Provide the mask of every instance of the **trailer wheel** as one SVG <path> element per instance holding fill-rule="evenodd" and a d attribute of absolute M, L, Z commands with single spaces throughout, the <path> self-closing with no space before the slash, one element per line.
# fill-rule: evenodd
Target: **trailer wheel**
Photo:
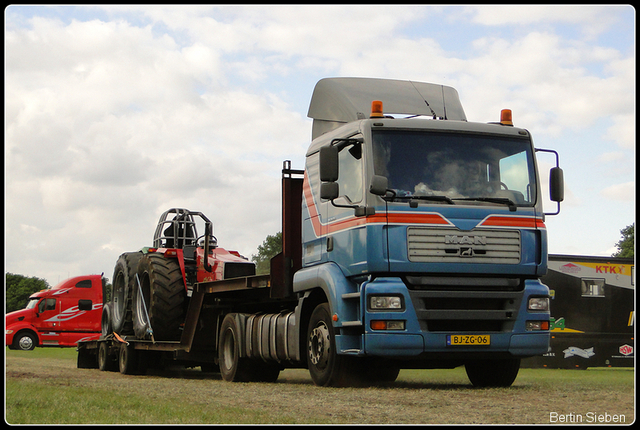
<path fill-rule="evenodd" d="M 104 371 L 116 371 L 117 364 L 112 355 L 110 355 L 109 347 L 106 342 L 101 342 L 99 346 L 98 353 L 98 366 L 99 370 Z"/>
<path fill-rule="evenodd" d="M 34 349 L 38 345 L 38 341 L 37 336 L 33 333 L 28 331 L 24 331 L 19 333 L 14 337 L 13 344 L 13 349 L 21 350 L 26 351 L 30 351 Z"/>
<path fill-rule="evenodd" d="M 218 352 L 220 373 L 224 380 L 230 382 L 248 382 L 252 380 L 251 363 L 249 359 L 240 357 L 240 350 L 242 337 L 240 328 L 239 328 L 234 314 L 227 314 L 223 320 L 220 331 L 220 338 Z"/>
<path fill-rule="evenodd" d="M 120 334 L 133 334 L 132 311 L 132 294 L 137 287 L 137 283 L 135 279 L 138 264 L 142 256 L 142 252 L 128 252 L 119 256 L 114 269 L 113 281 L 112 310 L 112 326 L 114 331 Z"/>
<path fill-rule="evenodd" d="M 125 374 L 136 374 L 138 370 L 138 355 L 133 345 L 122 344 L 120 347 L 119 356 L 119 369 L 120 373 Z"/>
<path fill-rule="evenodd" d="M 148 330 L 147 317 L 155 339 L 160 340 L 172 341 L 179 340 L 181 336 L 180 326 L 184 321 L 185 314 L 186 294 L 182 272 L 176 259 L 165 258 L 162 254 L 150 253 L 142 257 L 138 265 L 138 271 L 140 286 L 134 289 L 132 310 L 134 331 L 137 339 L 146 339 Z"/>
<path fill-rule="evenodd" d="M 520 364 L 520 359 L 507 359 L 505 360 L 480 360 L 466 363 L 465 367 L 468 378 L 475 387 L 510 387 L 518 375 Z"/>
<path fill-rule="evenodd" d="M 364 374 L 356 358 L 337 354 L 335 343 L 335 333 L 331 319 L 329 303 L 322 303 L 315 308 L 310 318 L 307 339 L 307 361 L 310 375 L 315 384 L 319 386 L 331 386 L 338 387 L 363 385 Z"/>

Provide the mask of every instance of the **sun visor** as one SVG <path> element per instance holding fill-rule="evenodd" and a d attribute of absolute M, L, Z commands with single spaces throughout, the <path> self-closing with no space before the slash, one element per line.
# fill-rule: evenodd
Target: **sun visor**
<path fill-rule="evenodd" d="M 343 124 L 360 119 L 368 118 L 373 99 L 382 101 L 385 113 L 409 115 L 423 115 L 451 120 L 467 121 L 457 92 L 454 88 L 442 85 L 409 81 L 368 78 L 326 78 L 321 80 L 316 84 L 312 97 L 307 117 L 314 119 L 313 138 L 338 127 Z"/>

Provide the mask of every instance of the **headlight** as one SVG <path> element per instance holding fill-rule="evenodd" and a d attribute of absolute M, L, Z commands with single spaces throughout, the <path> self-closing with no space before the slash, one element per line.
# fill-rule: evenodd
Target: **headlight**
<path fill-rule="evenodd" d="M 549 311 L 549 298 L 547 297 L 530 297 L 528 303 L 528 310 L 531 311 Z"/>
<path fill-rule="evenodd" d="M 369 310 L 403 310 L 403 302 L 401 296 L 369 296 Z"/>

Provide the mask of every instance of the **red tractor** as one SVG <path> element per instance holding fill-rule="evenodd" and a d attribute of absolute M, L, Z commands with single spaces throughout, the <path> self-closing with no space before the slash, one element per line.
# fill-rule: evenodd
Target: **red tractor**
<path fill-rule="evenodd" d="M 179 340 L 194 283 L 255 275 L 255 265 L 235 251 L 228 251 L 217 246 L 217 241 L 212 235 L 211 222 L 203 213 L 174 208 L 166 211 L 160 216 L 154 236 L 153 247 L 136 252 L 123 253 L 116 262 L 112 283 L 113 292 L 111 301 L 105 304 L 102 319 L 102 334 L 134 335 L 138 339 L 149 339 L 171 341 Z M 198 233 L 197 226 L 204 226 L 202 234 Z"/>

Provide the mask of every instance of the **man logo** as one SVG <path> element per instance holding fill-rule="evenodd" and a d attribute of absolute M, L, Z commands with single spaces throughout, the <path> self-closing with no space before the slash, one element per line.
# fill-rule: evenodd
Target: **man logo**
<path fill-rule="evenodd" d="M 472 245 L 487 245 L 487 236 L 479 236 L 477 235 L 473 236 L 469 236 L 465 235 L 460 237 L 456 235 L 445 235 L 445 244 L 449 244 Z"/>

